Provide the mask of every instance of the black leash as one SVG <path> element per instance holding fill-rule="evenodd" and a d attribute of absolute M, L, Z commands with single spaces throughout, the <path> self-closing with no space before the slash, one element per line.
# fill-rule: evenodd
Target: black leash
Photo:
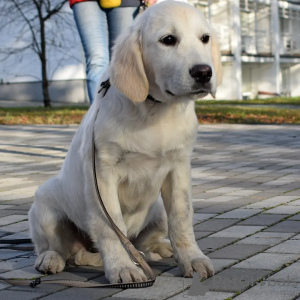
<path fill-rule="evenodd" d="M 6 244 L 9 246 L 0 246 L 0 249 L 21 250 L 19 251 L 34 251 L 34 246 L 31 239 L 0 239 L 0 245 Z M 18 246 L 23 244 L 29 244 L 31 245 L 22 246 Z"/>
<path fill-rule="evenodd" d="M 0 239 L 0 244 L 12 244 L 16 245 L 21 244 L 32 243 L 32 240 L 30 239 Z"/>

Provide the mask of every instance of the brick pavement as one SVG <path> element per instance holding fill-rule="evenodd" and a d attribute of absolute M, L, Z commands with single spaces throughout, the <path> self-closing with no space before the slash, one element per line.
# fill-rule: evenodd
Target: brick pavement
<path fill-rule="evenodd" d="M 198 284 L 202 288 L 191 296 L 192 279 L 179 278 L 179 271 L 172 259 L 150 264 L 158 276 L 154 287 L 132 290 L 108 289 L 69 288 L 55 284 L 38 286 L 35 290 L 29 287 L 13 287 L 0 281 L 0 299 L 20 299 L 27 300 L 36 299 L 94 299 L 210 299 L 214 300 L 223 299 L 249 300 L 256 299 L 289 300 L 300 299 L 300 138 L 300 126 L 223 125 L 200 125 L 194 153 L 192 157 L 192 172 L 193 198 L 195 211 L 194 226 L 198 244 L 207 255 L 211 257 L 216 270 L 216 275 Z M 28 238 L 28 226 L 27 213 L 33 200 L 34 190 L 44 181 L 58 172 L 77 126 L 0 126 L 0 238 Z M 8 245 L 0 245 L 0 276 L 8 278 L 33 278 L 42 276 L 33 267 L 35 256 L 29 251 L 10 250 Z M 102 268 L 76 267 L 69 266 L 63 273 L 47 276 L 51 278 L 104 281 L 104 274 Z"/>

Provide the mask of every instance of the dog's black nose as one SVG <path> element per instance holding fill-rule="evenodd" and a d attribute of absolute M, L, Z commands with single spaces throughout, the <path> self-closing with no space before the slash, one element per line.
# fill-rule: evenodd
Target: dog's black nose
<path fill-rule="evenodd" d="M 204 64 L 200 64 L 192 67 L 189 72 L 190 74 L 195 80 L 197 82 L 204 84 L 209 82 L 212 76 L 212 70 L 210 66 Z"/>

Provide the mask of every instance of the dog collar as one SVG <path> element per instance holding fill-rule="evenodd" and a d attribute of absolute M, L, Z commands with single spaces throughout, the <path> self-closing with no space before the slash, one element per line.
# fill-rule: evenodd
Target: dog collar
<path fill-rule="evenodd" d="M 98 91 L 99 94 L 103 89 L 104 91 L 103 97 L 105 96 L 107 92 L 111 85 L 109 79 L 109 77 L 107 80 L 102 82 L 100 85 L 100 89 Z M 147 99 L 154 102 L 158 103 L 162 103 L 162 102 L 157 100 L 152 96 L 149 94 L 146 99 Z"/>

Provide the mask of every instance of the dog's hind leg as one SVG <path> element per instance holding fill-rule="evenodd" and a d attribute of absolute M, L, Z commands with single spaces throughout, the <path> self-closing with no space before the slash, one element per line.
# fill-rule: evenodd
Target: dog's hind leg
<path fill-rule="evenodd" d="M 147 261 L 155 261 L 164 258 L 172 257 L 173 256 L 173 252 L 172 247 L 169 240 L 163 237 L 163 236 L 159 230 L 155 230 L 158 228 L 153 227 L 152 228 L 148 228 L 148 230 L 141 233 L 141 236 L 137 238 L 137 240 L 133 242 L 135 246 L 138 250 L 143 252 Z"/>
<path fill-rule="evenodd" d="M 76 264 L 74 265 L 93 266 L 103 266 L 103 262 L 101 258 L 100 253 L 94 253 L 90 252 L 83 248 L 77 252 L 74 257 L 73 256 L 70 260 Z"/>
<path fill-rule="evenodd" d="M 145 253 L 146 260 L 158 260 L 162 258 L 167 258 L 173 256 L 173 251 L 169 240 L 166 238 L 168 230 L 167 227 L 167 219 L 166 215 L 165 210 L 162 203 L 159 200 L 155 205 L 154 209 L 155 211 L 155 215 L 158 216 L 155 221 L 147 226 L 138 236 L 133 242 L 136 248 L 141 251 Z"/>
<path fill-rule="evenodd" d="M 37 190 L 35 196 L 35 201 L 29 213 L 30 233 L 33 241 L 36 247 L 38 258 L 36 259 L 35 268 L 42 273 L 54 273 L 61 272 L 65 267 L 66 261 L 73 253 L 77 253 L 83 246 L 78 239 L 73 227 L 63 212 L 58 210 L 57 205 L 58 199 L 55 198 L 55 192 L 59 187 L 59 181 L 56 177 L 48 181 Z"/>

